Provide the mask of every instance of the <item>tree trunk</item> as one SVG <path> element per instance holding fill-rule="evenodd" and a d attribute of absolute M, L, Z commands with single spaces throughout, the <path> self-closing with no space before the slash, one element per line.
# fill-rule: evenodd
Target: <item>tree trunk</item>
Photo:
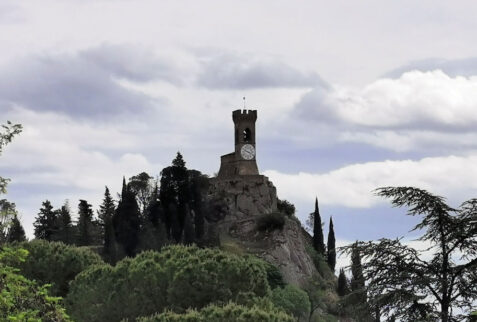
<path fill-rule="evenodd" d="M 442 304 L 441 302 L 441 322 L 448 322 L 449 320 L 449 304 L 447 303 L 443 303 L 445 302 L 444 300 Z"/>

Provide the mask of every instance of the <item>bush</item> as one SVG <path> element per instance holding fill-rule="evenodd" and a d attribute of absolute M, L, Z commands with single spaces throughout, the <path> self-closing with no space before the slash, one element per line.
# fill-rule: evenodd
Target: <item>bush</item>
<path fill-rule="evenodd" d="M 0 319 L 4 321 L 55 321 L 59 322 L 66 321 L 70 321 L 64 310 L 59 304 L 59 298 L 54 298 L 47 295 L 47 286 L 39 286 L 33 281 L 29 280 L 17 272 L 19 270 L 9 265 L 17 266 L 27 258 L 28 254 L 26 250 L 18 248 L 3 248 L 0 252 Z"/>
<path fill-rule="evenodd" d="M 61 242 L 50 242 L 42 240 L 32 240 L 34 241 L 17 244 L 17 247 L 23 248 L 27 250 L 29 254 L 25 261 L 18 266 L 23 274 L 28 278 L 37 281 L 41 284 L 51 284 L 50 294 L 64 297 L 68 292 L 69 286 L 69 282 L 73 280 L 76 275 L 90 266 L 104 263 L 101 259 L 99 255 L 84 247 L 78 247 L 66 245 Z"/>
<path fill-rule="evenodd" d="M 282 200 L 278 199 L 277 202 L 277 208 L 280 213 L 283 213 L 289 217 L 293 217 L 295 214 L 295 206 L 286 200 Z"/>
<path fill-rule="evenodd" d="M 191 308 L 199 309 L 213 303 L 226 303 L 237 298 L 245 291 L 260 297 L 269 295 L 270 291 L 264 262 L 252 256 L 241 257 L 215 249 L 200 249 L 196 247 L 176 246 L 164 247 L 160 253 L 151 251 L 144 252 L 133 259 L 128 258 L 121 261 L 114 267 L 107 265 L 92 267 L 78 275 L 71 284 L 71 288 L 66 300 L 67 310 L 76 321 L 119 321 L 124 318 L 132 319 L 169 309 L 178 312 Z"/>
<path fill-rule="evenodd" d="M 257 218 L 256 227 L 258 231 L 262 231 L 270 232 L 278 229 L 282 230 L 285 224 L 285 218 L 284 214 L 280 213 L 269 213 L 271 214 L 266 214 L 262 215 Z"/>
<path fill-rule="evenodd" d="M 294 316 L 299 319 L 301 318 L 303 319 L 307 317 L 309 313 L 310 309 L 310 303 L 309 298 L 306 292 L 295 286 L 291 285 L 287 285 L 283 288 L 275 288 L 272 292 L 271 299 L 274 305 L 278 307 L 282 308 L 288 313 Z"/>
<path fill-rule="evenodd" d="M 283 276 L 279 269 L 274 265 L 270 263 L 266 262 L 265 263 L 265 268 L 266 270 L 268 283 L 271 289 L 273 289 L 277 287 L 284 287 L 286 284 L 283 278 Z"/>
<path fill-rule="evenodd" d="M 185 313 L 179 314 L 170 311 L 155 315 L 150 317 L 146 317 L 137 319 L 138 322 L 180 322 L 184 321 L 191 322 L 221 322 L 225 321 L 230 322 L 246 322 L 250 321 L 259 322 L 273 322 L 271 321 L 290 322 L 295 321 L 295 319 L 271 305 L 266 305 L 256 304 L 252 306 L 244 306 L 233 303 L 229 303 L 224 306 L 211 305 L 206 307 L 199 311 L 193 310 L 189 310 Z"/>

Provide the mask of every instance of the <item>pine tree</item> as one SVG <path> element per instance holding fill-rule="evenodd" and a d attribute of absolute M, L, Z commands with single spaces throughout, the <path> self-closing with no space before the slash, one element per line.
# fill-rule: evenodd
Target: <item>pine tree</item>
<path fill-rule="evenodd" d="M 58 232 L 57 221 L 57 212 L 53 210 L 53 206 L 51 205 L 50 201 L 46 200 L 46 201 L 42 203 L 42 207 L 35 220 L 34 224 L 34 234 L 37 239 L 42 239 L 50 241 L 54 235 Z"/>
<path fill-rule="evenodd" d="M 79 217 L 77 226 L 78 230 L 77 243 L 80 246 L 87 246 L 92 244 L 93 240 L 93 212 L 89 203 L 85 200 L 80 200 L 78 207 L 78 211 Z"/>
<path fill-rule="evenodd" d="M 55 235 L 54 239 L 62 242 L 66 244 L 72 244 L 74 240 L 73 232 L 73 228 L 69 206 L 67 201 L 65 203 L 60 209 L 56 210 L 57 214 L 57 221 L 58 231 Z"/>
<path fill-rule="evenodd" d="M 103 202 L 100 206 L 100 210 L 98 212 L 99 224 L 101 228 L 101 233 L 103 240 L 103 251 L 106 257 L 110 259 L 115 256 L 115 246 L 114 231 L 112 221 L 116 208 L 113 200 L 110 194 L 108 187 L 105 187 L 105 190 Z"/>
<path fill-rule="evenodd" d="M 333 224 L 332 217 L 330 217 L 329 232 L 328 232 L 327 253 L 327 262 L 330 268 L 333 272 L 335 271 L 336 261 L 336 251 L 334 227 Z"/>
<path fill-rule="evenodd" d="M 313 246 L 316 251 L 321 255 L 325 256 L 325 251 L 324 238 L 323 234 L 321 217 L 319 211 L 318 204 L 318 200 L 316 197 L 315 204 L 315 210 L 313 214 L 314 218 L 313 229 Z"/>
<path fill-rule="evenodd" d="M 17 242 L 21 242 L 26 241 L 26 237 L 24 229 L 19 220 L 17 215 L 15 215 L 12 219 L 7 235 L 6 239 L 8 243 Z"/>
<path fill-rule="evenodd" d="M 140 220 L 141 215 L 140 213 L 135 194 L 129 190 L 123 177 L 123 187 L 120 201 L 112 219 L 113 227 L 116 241 L 121 245 L 126 255 L 132 257 L 134 256 L 139 242 Z"/>
<path fill-rule="evenodd" d="M 341 268 L 340 271 L 338 278 L 338 281 L 337 292 L 339 296 L 344 296 L 350 293 L 349 285 L 349 282 L 346 276 L 343 268 Z"/>
<path fill-rule="evenodd" d="M 176 157 L 172 162 L 172 166 L 164 168 L 161 172 L 161 187 L 159 197 L 165 211 L 164 218 L 168 238 L 173 238 L 176 242 L 180 242 L 184 226 L 187 206 L 191 198 L 188 172 L 182 156 L 179 151 Z"/>

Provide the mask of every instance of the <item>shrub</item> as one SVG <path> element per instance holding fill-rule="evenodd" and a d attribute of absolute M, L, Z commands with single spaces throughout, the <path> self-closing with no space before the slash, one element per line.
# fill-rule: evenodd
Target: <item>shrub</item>
<path fill-rule="evenodd" d="M 252 256 L 242 257 L 215 249 L 202 249 L 177 245 L 165 247 L 160 253 L 152 251 L 143 252 L 133 259 L 128 258 L 121 261 L 114 267 L 106 265 L 92 267 L 78 275 L 71 285 L 71 289 L 66 299 L 67 310 L 76 321 L 119 321 L 124 318 L 132 319 L 169 309 L 180 313 L 189 308 L 201 308 L 213 303 L 226 303 L 237 298 L 245 291 L 260 297 L 269 295 L 270 291 L 264 262 Z"/>
<path fill-rule="evenodd" d="M 291 314 L 297 318 L 304 318 L 308 316 L 310 309 L 310 303 L 309 298 L 306 292 L 295 286 L 291 285 L 287 285 L 282 288 L 277 288 L 273 289 L 271 297 L 272 302 L 276 306 L 284 309 L 287 313 Z"/>
<path fill-rule="evenodd" d="M 0 319 L 3 321 L 52 321 L 60 322 L 65 321 L 70 321 L 64 310 L 59 304 L 59 298 L 54 298 L 47 295 L 47 286 L 39 286 L 33 281 L 29 280 L 17 272 L 19 270 L 9 265 L 17 266 L 27 258 L 28 254 L 26 250 L 18 248 L 6 248 L 0 249 Z"/>
<path fill-rule="evenodd" d="M 225 321 L 230 322 L 246 322 L 250 321 L 259 322 L 270 322 L 274 321 L 287 322 L 295 321 L 296 320 L 284 312 L 279 310 L 271 305 L 265 305 L 257 304 L 250 306 L 244 306 L 233 303 L 229 303 L 224 306 L 211 305 L 204 308 L 199 311 L 193 310 L 187 310 L 187 312 L 182 314 L 178 314 L 170 311 L 148 317 L 140 318 L 136 320 L 139 322 L 180 322 L 184 321 L 191 322 L 221 322 Z"/>
<path fill-rule="evenodd" d="M 284 214 L 280 213 L 272 213 L 268 214 L 265 214 L 258 217 L 256 223 L 256 227 L 258 231 L 262 231 L 270 232 L 278 229 L 282 230 L 285 224 L 285 218 Z"/>
<path fill-rule="evenodd" d="M 293 217 L 295 214 L 295 206 L 291 203 L 286 200 L 282 200 L 278 199 L 277 202 L 277 208 L 279 212 L 283 213 L 289 217 Z"/>
<path fill-rule="evenodd" d="M 37 281 L 41 284 L 51 284 L 50 293 L 55 296 L 66 296 L 69 288 L 69 282 L 73 280 L 77 274 L 92 265 L 104 263 L 98 254 L 85 247 L 77 247 L 64 244 L 61 242 L 50 242 L 43 240 L 34 240 L 30 242 L 19 243 L 17 247 L 23 248 L 27 250 L 29 254 L 25 261 L 18 266 L 22 274 L 29 278 Z"/>
<path fill-rule="evenodd" d="M 266 262 L 265 265 L 267 276 L 268 283 L 271 289 L 273 289 L 277 287 L 284 287 L 286 284 L 280 271 L 276 266 L 270 263 Z"/>

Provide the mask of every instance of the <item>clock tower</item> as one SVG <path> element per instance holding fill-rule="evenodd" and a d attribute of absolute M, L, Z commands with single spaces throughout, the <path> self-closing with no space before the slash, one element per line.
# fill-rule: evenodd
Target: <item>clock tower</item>
<path fill-rule="evenodd" d="M 258 168 L 256 162 L 256 140 L 255 125 L 257 118 L 257 110 L 234 110 L 232 115 L 234 126 L 235 152 L 221 156 L 221 165 L 218 176 L 220 178 L 226 178 L 238 176 L 251 175 L 259 175 Z"/>

